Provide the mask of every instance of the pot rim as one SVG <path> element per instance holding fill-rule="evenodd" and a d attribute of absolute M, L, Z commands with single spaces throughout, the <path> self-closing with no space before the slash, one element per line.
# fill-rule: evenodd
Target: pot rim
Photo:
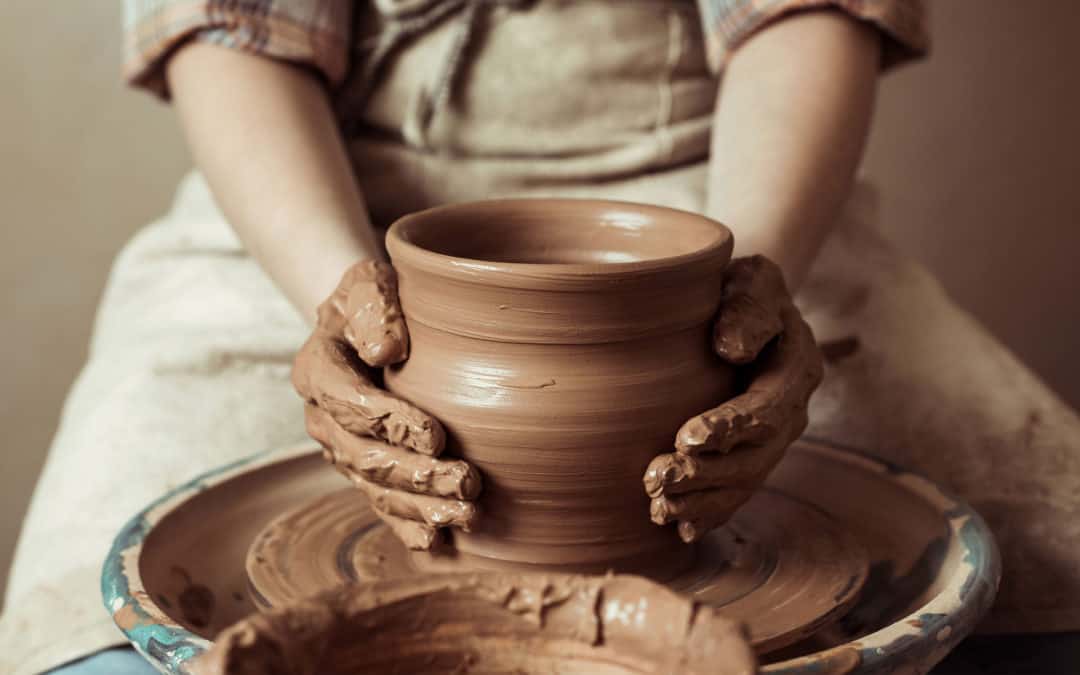
<path fill-rule="evenodd" d="M 535 288 L 553 287 L 563 290 L 573 290 L 580 283 L 582 288 L 595 288 L 597 284 L 625 281 L 665 273 L 684 274 L 706 268 L 723 267 L 730 261 L 734 236 L 724 224 L 697 213 L 655 205 L 625 201 L 575 198 L 507 198 L 453 203 L 410 213 L 396 220 L 386 232 L 386 246 L 395 265 L 402 263 L 442 277 L 474 282 L 482 274 L 485 284 Z M 582 216 L 590 222 L 633 228 L 632 219 L 646 218 L 649 223 L 664 219 L 665 226 L 708 225 L 716 230 L 715 239 L 699 249 L 686 253 L 626 262 L 536 263 L 494 261 L 445 254 L 424 247 L 414 241 L 415 228 L 428 227 L 448 216 L 458 215 L 463 211 L 481 209 L 490 214 L 516 214 L 526 207 L 533 207 L 539 203 L 553 207 L 579 207 Z"/>

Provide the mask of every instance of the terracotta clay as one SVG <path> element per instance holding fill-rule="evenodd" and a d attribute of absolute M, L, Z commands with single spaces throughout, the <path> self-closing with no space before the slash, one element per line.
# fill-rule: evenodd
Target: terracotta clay
<path fill-rule="evenodd" d="M 387 389 L 443 422 L 447 433 L 447 454 L 465 459 L 484 476 L 480 515 L 469 532 L 454 532 L 454 545 L 459 555 L 545 567 L 631 571 L 670 576 L 689 565 L 691 550 L 679 545 L 674 529 L 649 523 L 649 500 L 640 483 L 650 460 L 670 449 L 683 422 L 733 395 L 733 371 L 712 352 L 711 331 L 732 246 L 731 234 L 722 225 L 693 214 L 642 205 L 572 200 L 511 200 L 442 207 L 403 217 L 388 231 L 387 246 L 397 272 L 400 302 L 407 320 L 411 349 L 407 362 L 384 371 Z"/>
<path fill-rule="evenodd" d="M 695 541 L 726 521 L 779 462 L 788 446 L 802 434 L 808 423 L 807 408 L 810 396 L 824 378 L 824 362 L 810 329 L 791 300 L 778 267 L 760 255 L 733 261 L 726 272 L 722 307 L 714 327 L 715 351 L 729 363 L 754 364 L 747 391 L 685 422 L 676 437 L 676 452 L 660 455 L 651 462 L 643 482 L 651 498 L 652 519 L 659 525 L 678 520 L 679 534 L 685 542 Z"/>
<path fill-rule="evenodd" d="M 856 599 L 867 575 L 868 563 L 863 547 L 835 521 L 812 506 L 773 489 L 762 489 L 720 530 L 714 531 L 697 545 L 694 566 L 665 582 L 665 586 L 723 611 L 724 616 L 748 626 L 751 643 L 761 654 L 795 642 L 841 616 Z M 281 515 L 257 534 L 246 558 L 249 591 L 256 605 L 264 609 L 286 606 L 330 589 L 376 582 L 390 578 L 422 579 L 433 573 L 455 569 L 461 563 L 446 556 L 409 552 L 352 488 L 344 488 Z M 519 574 L 531 566 L 510 569 L 507 563 L 476 557 L 468 561 L 472 567 L 486 567 L 494 573 Z"/>
<path fill-rule="evenodd" d="M 428 549 L 434 544 L 438 526 L 454 525 L 467 529 L 478 515 L 475 505 L 469 501 L 480 490 L 480 476 L 465 462 L 436 459 L 445 446 L 445 433 L 438 421 L 423 411 L 375 385 L 372 368 L 399 362 L 408 355 L 409 337 L 398 305 L 395 273 L 386 263 L 365 260 L 349 269 L 330 298 L 319 307 L 316 329 L 297 354 L 292 375 L 293 385 L 306 402 L 305 417 L 308 434 L 324 445 L 326 457 L 368 497 L 380 516 L 411 549 Z"/>
<path fill-rule="evenodd" d="M 984 522 L 966 505 L 947 496 L 927 480 L 850 451 L 799 440 L 764 485 L 722 530 L 711 533 L 697 546 L 707 560 L 715 540 L 722 563 L 711 580 L 684 575 L 671 582 L 699 601 L 722 606 L 724 617 L 747 617 L 753 642 L 767 651 L 780 621 L 806 639 L 765 657 L 762 672 L 789 675 L 846 671 L 861 661 L 858 672 L 889 673 L 925 672 L 973 628 L 993 598 L 1000 568 L 993 540 Z M 255 611 L 261 592 L 280 598 L 258 569 L 276 574 L 283 607 L 314 594 L 291 581 L 315 581 L 323 592 L 341 592 L 341 585 L 375 579 L 410 565 L 410 554 L 368 507 L 365 498 L 328 469 L 313 445 L 250 457 L 183 485 L 134 516 L 120 533 L 106 562 L 102 582 L 105 604 L 133 643 L 162 671 L 181 669 L 221 631 Z M 846 538 L 862 545 L 872 564 L 864 590 L 858 592 L 859 579 L 837 573 L 851 564 L 852 549 L 834 546 Z M 815 622 L 805 609 L 815 606 L 833 609 Z M 274 528 L 278 514 L 299 522 L 296 527 Z M 821 619 L 843 617 L 825 629 L 814 631 Z M 409 583 L 431 575 L 411 569 Z M 845 597 L 859 598 L 849 612 Z M 338 512 L 323 508 L 329 498 Z"/>
<path fill-rule="evenodd" d="M 435 417 L 378 386 L 381 374 L 372 369 L 404 361 L 411 343 L 400 304 L 395 270 L 382 262 L 363 261 L 348 270 L 329 299 L 319 309 L 317 329 L 297 355 L 293 381 L 306 402 L 308 432 L 323 444 L 329 461 L 371 499 L 379 515 L 411 549 L 429 550 L 440 541 L 439 528 L 454 526 L 468 531 L 479 517 L 473 501 L 480 490 L 480 474 L 467 462 L 437 458 L 445 446 L 445 430 Z M 688 213 L 610 202 L 511 200 L 446 207 L 406 218 L 448 235 L 429 244 L 460 256 L 449 264 L 474 276 L 465 285 L 449 283 L 444 307 L 457 308 L 469 294 L 482 298 L 482 306 L 518 323 L 508 335 L 487 340 L 570 345 L 566 338 L 589 324 L 574 320 L 573 313 L 535 305 L 525 315 L 527 326 L 514 318 L 521 308 L 485 295 L 508 286 L 491 274 L 519 273 L 513 292 L 535 304 L 555 298 L 564 303 L 591 297 L 590 319 L 609 334 L 600 342 L 633 342 L 643 309 L 662 320 L 701 303 L 698 294 L 688 305 L 671 279 L 640 294 L 655 305 L 667 302 L 664 313 L 644 305 L 635 308 L 634 325 L 600 325 L 628 311 L 627 292 L 610 294 L 605 307 L 600 287 L 628 274 L 643 288 L 663 269 L 692 260 L 698 243 L 682 236 L 704 220 Z M 677 434 L 674 453 L 659 453 L 645 476 L 652 520 L 661 526 L 676 521 L 683 541 L 694 542 L 728 519 L 779 460 L 788 444 L 806 428 L 806 401 L 821 379 L 822 361 L 809 330 L 792 303 L 778 267 L 761 256 L 733 260 L 722 275 L 722 307 L 713 324 L 714 353 L 724 362 L 741 366 L 748 390 L 686 420 Z M 492 392 L 556 387 L 556 379 L 540 377 L 536 382 L 496 381 L 483 373 L 485 386 L 461 389 L 458 394 L 492 396 Z M 493 222 L 544 220 L 548 225 L 497 226 L 487 235 L 459 229 L 477 213 L 490 229 Z M 573 292 L 535 286 L 546 273 L 563 282 L 576 277 L 577 287 Z M 667 560 L 655 558 L 654 570 L 686 563 L 689 551 L 669 548 Z M 627 375 L 643 359 L 622 345 Z M 485 318 L 475 313 L 461 319 L 479 331 Z M 593 336 L 583 354 L 597 351 Z M 712 293 L 711 286 L 698 286 L 694 292 Z M 554 391 L 532 397 L 549 401 Z M 670 295 L 657 299 L 666 282 Z M 429 250 L 433 259 L 452 260 Z M 558 230 L 570 222 L 569 234 Z"/>
<path fill-rule="evenodd" d="M 646 580 L 628 576 L 591 577 L 548 575 L 433 575 L 420 579 L 388 581 L 327 594 L 246 619 L 219 634 L 212 649 L 198 661 L 193 670 L 199 675 L 282 674 L 433 673 L 685 673 L 689 675 L 750 675 L 756 672 L 755 659 L 741 627 L 710 609 Z"/>

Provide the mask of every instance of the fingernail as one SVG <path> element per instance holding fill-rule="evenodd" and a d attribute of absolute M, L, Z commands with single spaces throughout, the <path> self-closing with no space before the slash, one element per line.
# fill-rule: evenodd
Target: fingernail
<path fill-rule="evenodd" d="M 471 500 L 476 498 L 481 491 L 482 483 L 480 476 L 471 466 L 464 465 L 463 474 L 459 482 L 458 492 L 461 499 Z"/>
<path fill-rule="evenodd" d="M 669 501 L 663 497 L 651 499 L 650 506 L 650 515 L 652 522 L 658 525 L 664 525 L 670 522 L 671 512 Z"/>
<path fill-rule="evenodd" d="M 651 497 L 658 497 L 662 495 L 664 484 L 664 469 L 656 465 L 661 461 L 660 458 L 656 458 L 649 466 L 643 478 L 646 493 Z"/>
<path fill-rule="evenodd" d="M 681 540 L 685 543 L 689 544 L 694 542 L 698 539 L 699 533 L 699 529 L 693 521 L 687 521 L 685 520 L 678 523 L 678 532 Z"/>

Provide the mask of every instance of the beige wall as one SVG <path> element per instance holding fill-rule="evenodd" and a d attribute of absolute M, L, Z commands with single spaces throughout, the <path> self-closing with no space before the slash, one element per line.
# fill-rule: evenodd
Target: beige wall
<path fill-rule="evenodd" d="M 168 109 L 124 91 L 120 83 L 119 2 L 54 3 L 37 0 L 4 0 L 0 5 L 0 197 L 3 223 L 0 227 L 0 295 L 4 350 L 0 350 L 0 420 L 4 441 L 0 465 L 0 588 L 21 518 L 55 426 L 64 395 L 84 358 L 93 313 L 114 254 L 137 227 L 162 211 L 188 161 Z"/>
<path fill-rule="evenodd" d="M 937 273 L 949 290 L 1075 406 L 1080 405 L 1080 215 L 1080 62 L 1076 50 L 1076 29 L 1080 22 L 1080 3 L 1073 0 L 944 0 L 932 3 L 934 50 L 931 62 L 898 72 L 884 80 L 876 124 L 865 168 L 884 188 L 883 225 L 889 234 Z"/>
<path fill-rule="evenodd" d="M 1080 71 L 1074 66 L 1073 33 L 1080 20 L 1080 3 L 1064 0 L 1021 3 L 1010 0 L 952 0 L 936 3 L 935 60 L 894 74 L 884 81 L 879 115 L 865 168 L 883 187 L 883 225 L 903 246 L 935 268 L 950 290 L 1074 403 L 1080 403 L 1080 361 L 1071 351 L 1080 341 L 1075 258 L 1080 251 L 1080 159 Z M 6 0 L 0 8 L 0 158 L 0 201 L 6 221 L 0 232 L 0 292 L 6 349 L 0 354 L 0 417 L 5 439 L 0 480 L 0 568 L 5 569 L 24 508 L 57 419 L 63 396 L 84 357 L 89 328 L 111 258 L 124 240 L 140 225 L 162 211 L 187 159 L 169 112 L 147 98 L 124 92 L 119 82 L 118 2 L 44 3 L 34 0 Z"/>

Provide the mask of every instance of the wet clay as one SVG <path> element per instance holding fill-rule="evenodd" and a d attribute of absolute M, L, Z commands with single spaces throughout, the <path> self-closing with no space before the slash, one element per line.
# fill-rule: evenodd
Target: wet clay
<path fill-rule="evenodd" d="M 484 292 L 511 287 L 538 302 L 555 297 L 553 308 L 528 310 L 533 323 L 509 338 L 488 334 L 485 343 L 525 342 L 530 348 L 509 365 L 519 369 L 540 344 L 580 347 L 578 356 L 593 364 L 622 350 L 626 376 L 643 360 L 630 345 L 667 355 L 679 339 L 657 334 L 666 343 L 660 351 L 634 337 L 646 318 L 637 311 L 633 325 L 602 326 L 608 337 L 574 335 L 589 323 L 575 320 L 580 307 L 560 311 L 560 303 L 583 304 L 591 320 L 606 312 L 617 319 L 630 306 L 625 291 L 594 303 L 594 296 L 615 280 L 624 288 L 659 280 L 652 290 L 668 287 L 668 310 L 685 306 L 683 288 L 671 280 L 682 266 L 701 266 L 726 229 L 692 214 L 617 203 L 506 200 L 494 203 L 456 205 L 410 216 L 406 239 L 393 229 L 407 261 L 419 250 L 421 267 L 435 259 L 436 277 L 447 274 L 441 263 L 472 270 L 469 284 Z M 436 417 L 378 385 L 382 375 L 373 369 L 403 362 L 411 344 L 400 304 L 396 272 L 386 263 L 363 261 L 350 268 L 319 311 L 317 328 L 296 357 L 293 382 L 304 399 L 308 432 L 326 448 L 326 458 L 368 498 L 378 514 L 412 550 L 440 548 L 440 530 L 448 526 L 470 532 L 481 514 L 474 501 L 481 490 L 481 474 L 471 463 L 439 456 L 446 447 L 446 432 Z M 745 391 L 687 419 L 677 431 L 673 452 L 657 452 L 645 476 L 651 520 L 661 526 L 677 523 L 679 536 L 689 544 L 725 522 L 752 493 L 807 425 L 806 405 L 822 374 L 822 361 L 811 334 L 788 294 L 779 267 L 760 255 L 734 260 L 723 270 L 720 312 L 713 323 L 713 350 L 721 362 L 742 366 L 750 384 Z M 566 394 L 565 378 L 533 378 L 471 378 L 457 382 L 459 397 L 488 398 L 468 403 L 477 409 L 510 391 L 559 387 Z M 651 565 L 649 573 L 659 577 L 688 562 L 691 551 L 671 546 L 664 557 L 633 554 L 577 564 L 579 571 L 591 565 L 633 571 Z M 456 328 L 437 332 L 475 338 L 468 330 L 482 330 L 475 313 Z M 535 495 L 518 494 L 533 504 L 559 497 L 540 484 Z M 493 228 L 489 238 L 452 230 L 462 224 Z M 475 355 L 477 370 L 501 365 L 487 354 Z M 512 317 L 516 305 L 496 301 L 497 313 Z M 574 374 L 594 374 L 575 362 Z M 575 394 L 593 400 L 588 385 Z M 545 213 L 542 224 L 529 221 L 538 212 Z M 550 359 L 547 376 L 561 363 Z M 508 271 L 518 274 L 514 283 L 505 281 Z M 445 301 L 460 302 L 455 289 Z M 527 219 L 518 229 L 505 223 Z M 537 449 L 527 438 L 520 447 Z M 665 236 L 670 231 L 683 236 L 678 240 Z M 628 409 L 626 416 L 648 409 Z"/>
<path fill-rule="evenodd" d="M 747 625 L 751 643 L 759 653 L 767 653 L 816 632 L 847 612 L 867 578 L 868 558 L 857 540 L 828 515 L 777 490 L 763 488 L 721 529 L 700 540 L 694 566 L 664 583 L 670 588 L 721 611 L 724 616 Z M 486 569 L 495 577 L 535 572 L 536 566 L 512 565 L 488 558 L 460 559 L 465 554 L 446 555 L 409 552 L 352 488 L 345 488 L 313 501 L 274 520 L 257 535 L 247 557 L 247 572 L 253 600 L 261 608 L 283 607 L 326 590 L 402 577 L 420 582 L 429 575 L 464 567 Z"/>
<path fill-rule="evenodd" d="M 325 457 L 367 497 L 380 516 L 411 549 L 430 549 L 435 542 L 438 528 L 449 525 L 468 529 L 478 514 L 472 500 L 480 490 L 480 476 L 474 468 L 459 460 L 437 459 L 445 446 L 445 433 L 440 423 L 422 410 L 377 386 L 373 369 L 402 361 L 408 355 L 409 337 L 398 302 L 396 276 L 389 264 L 364 260 L 347 270 L 333 294 L 318 308 L 316 329 L 296 355 L 292 376 L 294 387 L 304 400 L 307 432 L 325 448 Z"/>
<path fill-rule="evenodd" d="M 469 532 L 453 532 L 453 547 L 465 560 L 486 559 L 559 568 L 631 570 L 663 579 L 689 567 L 693 550 L 680 544 L 674 527 L 653 525 L 642 478 L 652 458 L 671 450 L 681 424 L 734 394 L 733 371 L 712 352 L 711 336 L 732 245 L 730 231 L 713 221 L 688 213 L 640 205 L 574 200 L 519 200 L 442 207 L 404 217 L 389 230 L 386 243 L 397 273 L 400 303 L 408 324 L 409 360 L 385 370 L 386 388 L 442 422 L 446 432 L 446 455 L 464 459 L 483 475 L 480 511 Z"/>
<path fill-rule="evenodd" d="M 827 590 L 841 598 L 830 615 L 842 617 L 801 642 L 763 656 L 762 673 L 778 675 L 843 672 L 862 657 L 862 667 L 875 672 L 925 672 L 974 627 L 992 600 L 1000 569 L 989 529 L 968 506 L 945 495 L 929 481 L 856 453 L 802 440 L 795 442 L 765 484 L 721 531 L 708 535 L 699 545 L 698 560 L 709 559 L 715 537 L 723 561 L 712 581 L 681 575 L 677 588 L 699 600 L 703 591 L 716 598 L 725 617 L 750 617 L 749 626 L 755 645 L 764 637 L 760 621 L 789 617 L 794 624 L 809 623 L 804 609 L 813 606 L 810 589 Z M 367 505 L 364 497 L 329 470 L 313 445 L 258 455 L 243 465 L 227 467 L 176 490 L 128 524 L 106 562 L 105 602 L 127 633 L 162 670 L 182 665 L 210 639 L 257 608 L 248 598 L 252 586 L 265 590 L 282 606 L 300 598 L 282 600 L 256 571 L 276 569 L 279 591 L 313 593 L 301 586 L 289 589 L 297 570 L 332 593 L 359 578 L 366 580 L 409 565 L 412 557 Z M 853 607 L 843 604 L 849 578 L 836 572 L 836 563 L 852 557 L 847 548 L 834 546 L 839 535 L 860 543 L 871 561 L 871 574 Z M 308 518 L 292 529 L 270 527 L 280 513 L 292 519 L 333 494 L 345 515 L 328 508 L 326 517 Z M 184 605 L 193 588 L 214 602 L 200 605 L 197 617 Z M 787 549 L 768 554 L 778 540 L 799 553 L 793 562 Z M 762 523 L 777 525 L 764 532 L 754 530 Z M 771 585 L 773 579 L 788 579 L 782 587 Z M 805 521 L 806 509 L 820 517 Z M 787 574 L 788 569 L 803 570 L 802 576 Z M 756 514 L 753 522 L 744 521 L 744 514 Z"/>
<path fill-rule="evenodd" d="M 575 673 L 588 674 L 675 673 L 721 675 L 752 675 L 757 662 L 740 626 L 711 609 L 644 579 L 626 576 L 588 577 L 550 574 L 508 575 L 459 574 L 386 581 L 322 595 L 243 620 L 220 634 L 211 650 L 192 669 L 200 675 L 227 675 L 253 673 L 303 675 L 353 675 L 361 673 Z"/>
<path fill-rule="evenodd" d="M 729 363 L 748 365 L 752 370 L 746 391 L 687 421 L 676 434 L 676 452 L 659 455 L 651 462 L 643 482 L 652 500 L 650 508 L 653 521 L 661 525 L 677 520 L 681 539 L 691 543 L 725 522 L 775 468 L 787 449 L 807 428 L 809 398 L 824 378 L 824 360 L 810 329 L 787 293 L 780 269 L 761 255 L 734 260 L 726 272 L 722 308 L 714 326 L 715 351 Z"/>

